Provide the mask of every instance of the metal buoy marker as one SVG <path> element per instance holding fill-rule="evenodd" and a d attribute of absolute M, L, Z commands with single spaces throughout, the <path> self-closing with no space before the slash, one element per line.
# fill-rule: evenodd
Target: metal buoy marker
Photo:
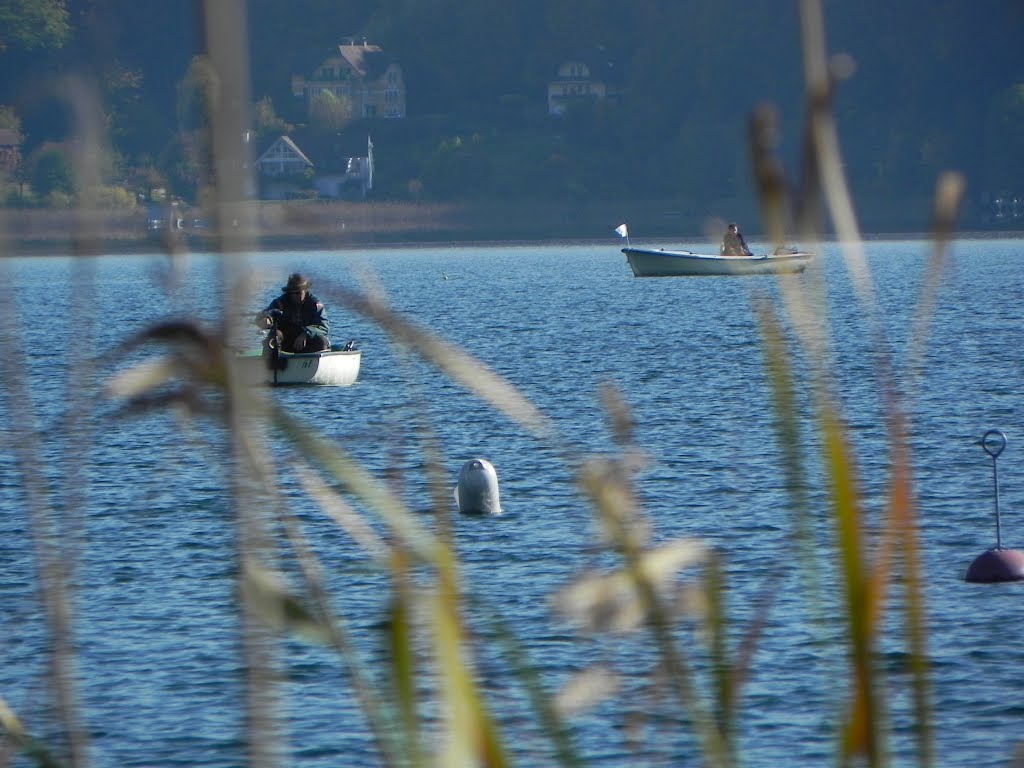
<path fill-rule="evenodd" d="M 997 459 L 1006 447 L 1007 439 L 1003 432 L 994 429 L 986 432 L 980 442 L 986 453 L 992 458 L 996 527 L 996 548 L 987 550 L 977 557 L 968 568 L 964 578 L 966 582 L 989 583 L 1024 580 L 1024 553 L 1010 549 L 1003 549 L 1001 541 L 1001 529 Z"/>

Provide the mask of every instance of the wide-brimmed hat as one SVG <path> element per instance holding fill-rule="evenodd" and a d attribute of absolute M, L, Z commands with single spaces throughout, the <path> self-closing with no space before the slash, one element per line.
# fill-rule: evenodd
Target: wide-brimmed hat
<path fill-rule="evenodd" d="M 294 273 L 288 277 L 287 285 L 282 288 L 282 292 L 289 293 L 298 292 L 307 290 L 311 287 L 311 282 L 299 273 Z"/>

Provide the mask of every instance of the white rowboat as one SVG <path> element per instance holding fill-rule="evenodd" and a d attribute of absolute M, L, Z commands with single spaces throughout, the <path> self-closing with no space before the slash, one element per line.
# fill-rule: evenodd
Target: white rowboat
<path fill-rule="evenodd" d="M 361 350 L 354 349 L 309 353 L 293 353 L 281 352 L 276 355 L 276 366 L 274 364 L 275 356 L 252 352 L 238 355 L 235 359 L 242 381 L 248 384 L 293 385 L 306 384 L 332 386 L 348 386 L 356 382 L 360 368 Z"/>
<path fill-rule="evenodd" d="M 802 272 L 813 257 L 811 253 L 786 251 L 781 253 L 749 256 L 724 256 L 672 250 L 634 247 L 624 247 L 623 251 L 635 277 L 734 275 L 785 274 Z"/>

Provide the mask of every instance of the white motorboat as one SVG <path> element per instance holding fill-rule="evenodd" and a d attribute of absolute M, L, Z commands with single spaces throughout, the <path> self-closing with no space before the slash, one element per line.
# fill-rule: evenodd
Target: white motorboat
<path fill-rule="evenodd" d="M 789 274 L 802 272 L 813 257 L 812 253 L 784 250 L 771 254 L 746 256 L 728 256 L 696 253 L 691 251 L 636 247 L 624 247 L 623 251 L 635 277 L 738 275 Z"/>

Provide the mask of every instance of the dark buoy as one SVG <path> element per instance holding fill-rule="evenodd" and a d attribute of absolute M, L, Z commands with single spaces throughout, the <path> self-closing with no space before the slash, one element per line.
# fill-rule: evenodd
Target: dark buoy
<path fill-rule="evenodd" d="M 983 583 L 991 583 L 1024 580 L 1024 553 L 1015 550 L 1003 548 L 1001 542 L 1001 526 L 999 504 L 999 493 L 997 467 L 997 458 L 1006 447 L 1007 440 L 1005 434 L 998 430 L 990 430 L 982 436 L 981 444 L 986 453 L 992 458 L 996 525 L 996 547 L 982 553 L 971 563 L 964 577 L 966 582 Z"/>

